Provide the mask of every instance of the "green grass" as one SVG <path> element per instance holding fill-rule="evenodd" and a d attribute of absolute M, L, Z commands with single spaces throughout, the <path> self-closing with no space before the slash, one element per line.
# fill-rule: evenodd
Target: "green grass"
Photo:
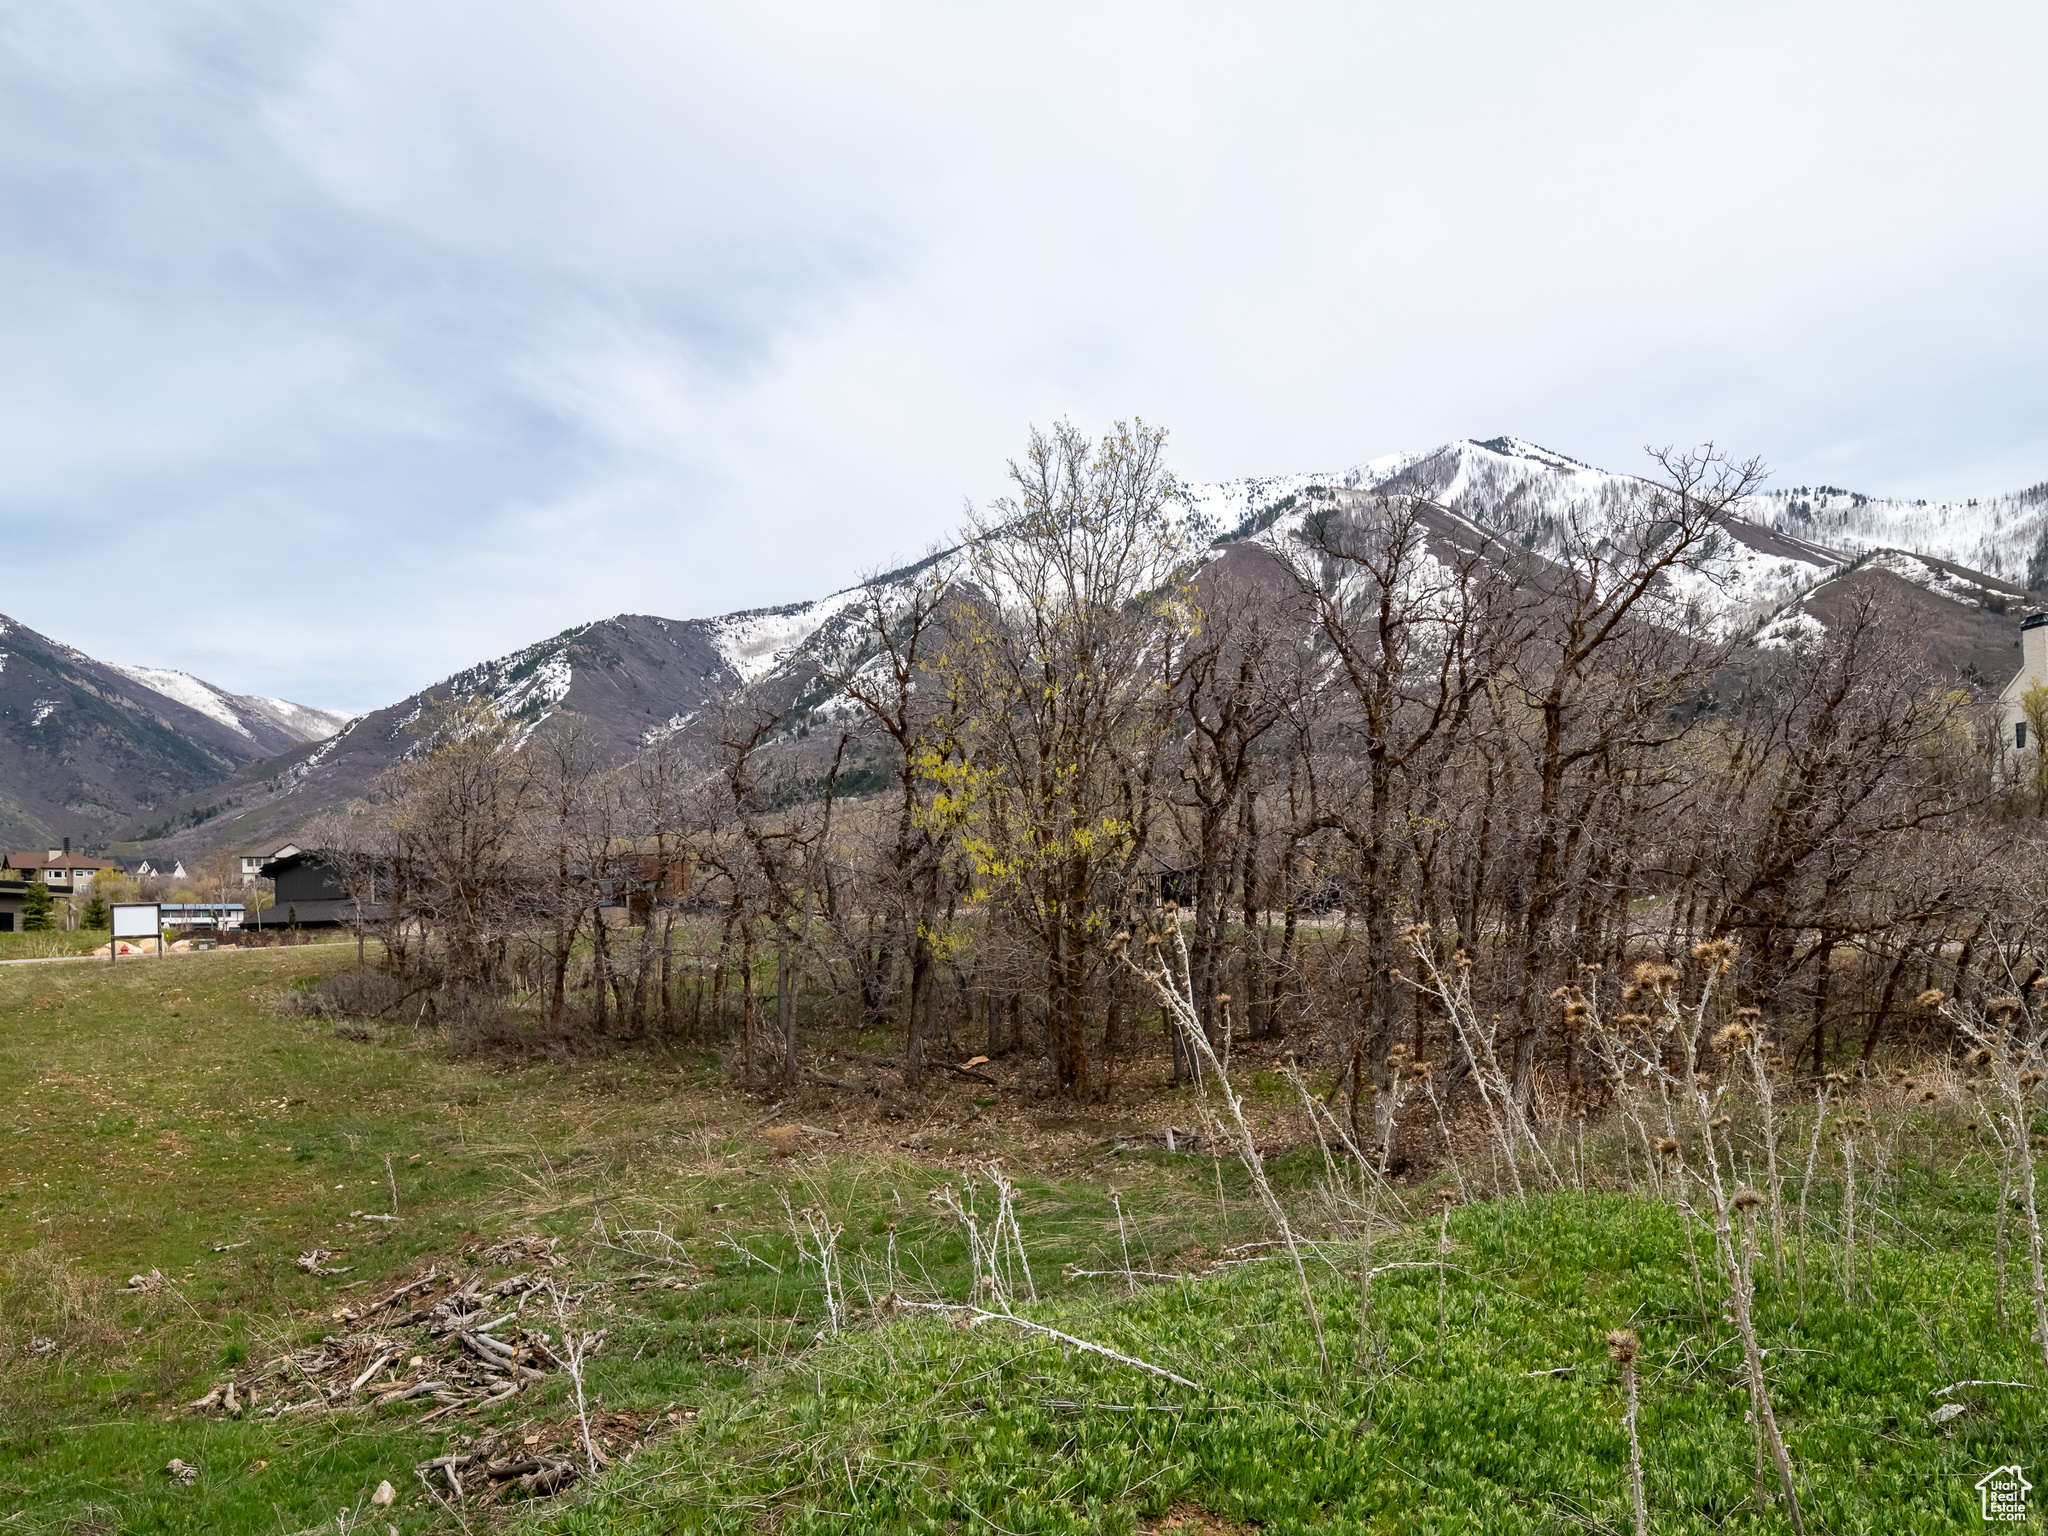
<path fill-rule="evenodd" d="M 1618 1379 L 1602 1345 L 1609 1328 L 1632 1325 L 1644 1339 L 1642 1433 L 1653 1530 L 1786 1530 L 1781 1514 L 1758 1514 L 1738 1346 L 1725 1325 L 1702 1339 L 1681 1228 L 1671 1211 L 1625 1195 L 1563 1193 L 1518 1207 L 1482 1204 L 1454 1212 L 1442 1292 L 1433 1267 L 1380 1275 L 1361 1342 L 1354 1285 L 1326 1272 L 1316 1286 L 1336 1356 L 1333 1378 L 1322 1378 L 1293 1277 L 1274 1263 L 1195 1285 L 1155 1287 L 1135 1302 L 1099 1295 L 1029 1309 L 1032 1316 L 1195 1378 L 1205 1390 L 1190 1392 L 992 1324 L 965 1334 L 927 1320 L 889 1323 L 778 1369 L 771 1381 L 726 1399 L 693 1441 L 660 1454 L 668 1469 L 558 1522 L 568 1531 L 746 1530 L 764 1509 L 791 1532 L 914 1531 L 1123 1532 L 1185 1504 L 1274 1532 L 1625 1529 L 1625 1446 Z M 1937 1429 L 1932 1390 L 1962 1378 L 2042 1380 L 2022 1327 L 1996 1325 L 1983 1256 L 1884 1248 L 1857 1303 L 1812 1274 L 1805 1317 L 1767 1281 L 1758 1297 L 1776 1412 L 1792 1453 L 1809 1531 L 1950 1531 L 1977 1523 L 1975 1479 L 1999 1463 L 2037 1459 L 2048 1419 L 2038 1392 L 1989 1388 L 1964 1395 L 1970 1411 Z M 1428 1260 L 1435 1245 L 1415 1240 L 1407 1251 Z"/>
<path fill-rule="evenodd" d="M 478 1431 L 474 1419 L 418 1427 L 409 1413 L 233 1423 L 179 1412 L 226 1368 L 318 1341 L 343 1302 L 513 1232 L 560 1235 L 579 1284 L 647 1267 L 597 1244 L 598 1230 L 660 1225 L 689 1249 L 695 1290 L 611 1291 L 589 1383 L 603 1414 L 678 1415 L 669 1429 L 591 1485 L 533 1507 L 533 1523 L 564 1531 L 1139 1531 L 1175 1510 L 1277 1531 L 1625 1530 L 1625 1440 L 1605 1332 L 1630 1325 L 1644 1338 L 1642 1431 L 1654 1531 L 1786 1530 L 1753 1502 L 1753 1456 L 1732 1328 L 1696 1301 L 1682 1229 L 1668 1207 L 1616 1188 L 1454 1208 L 1441 1278 L 1427 1191 L 1404 1192 L 1419 1215 L 1376 1240 L 1373 1261 L 1429 1264 L 1380 1275 L 1361 1332 L 1354 1243 L 1331 1243 L 1313 1265 L 1334 1371 L 1321 1375 L 1292 1270 L 1273 1261 L 1129 1294 L 1121 1281 L 1061 1281 L 1062 1266 L 1117 1267 L 1116 1187 L 1140 1268 L 1193 1269 L 1228 1241 L 1266 1234 L 1240 1170 L 1201 1158 L 1032 1146 L 1067 1110 L 970 1112 L 984 1085 L 937 1088 L 929 1124 L 866 1122 L 828 1094 L 784 1115 L 847 1129 L 779 1158 L 751 1126 L 764 1110 L 714 1082 L 700 1053 L 637 1052 L 518 1067 L 452 1058 L 435 1038 L 386 1025 L 365 1043 L 278 1008 L 292 987 L 354 960 L 341 948 L 202 955 L 113 969 L 51 965 L 0 971 L 0 1134 L 13 1154 L 0 1171 L 0 1519 L 10 1530 L 307 1531 L 391 1479 L 400 1531 L 457 1529 L 409 1470 Z M 1765 1277 L 1757 1301 L 1776 1405 L 1814 1533 L 1974 1529 L 1976 1476 L 2048 1444 L 2048 1390 L 1978 1389 L 1961 1416 L 1935 1427 L 1933 1389 L 1963 1378 L 2043 1381 L 2024 1323 L 2024 1264 L 2015 1264 L 2006 1325 L 1993 1312 L 1988 1167 L 1951 1109 L 1912 1122 L 1865 1288 L 1846 1302 L 1825 1247 L 1810 1252 L 1806 1309 Z M 886 1295 L 967 1297 L 964 1238 L 927 1195 L 998 1151 L 1014 1174 L 1041 1301 L 1019 1312 L 1198 1381 L 1191 1391 L 999 1322 L 966 1329 L 939 1314 L 891 1313 Z M 783 1219 L 783 1197 L 835 1219 L 856 1316 L 838 1338 Z M 497 1417 L 507 1433 L 558 1432 L 573 1410 L 560 1380 L 532 1387 Z M 1313 1145 L 1276 1160 L 1275 1178 L 1308 1226 L 1330 1211 Z M 352 1272 L 316 1279 L 291 1261 L 316 1243 Z M 126 1276 L 157 1268 L 178 1283 L 153 1295 L 121 1292 Z M 160 1470 L 174 1456 L 203 1468 L 196 1487 L 176 1488 Z M 401 1222 L 372 1229 L 349 1212 L 389 1210 L 394 1178 Z M 1285 1108 L 1276 1084 L 1258 1083 L 1260 1114 Z M 1839 1192 L 1824 1178 L 1815 1209 L 1834 1215 Z"/>
<path fill-rule="evenodd" d="M 105 930 L 51 930 L 40 932 L 0 932 L 0 961 L 48 958 L 106 952 L 110 937 Z"/>
<path fill-rule="evenodd" d="M 924 1198 L 949 1172 L 884 1149 L 920 1126 L 886 1125 L 856 1152 L 819 1137 L 781 1158 L 749 1127 L 761 1109 L 704 1075 L 704 1053 L 618 1055 L 516 1068 L 450 1057 L 434 1036 L 385 1025 L 370 1044 L 279 1010 L 288 993 L 354 960 L 343 947 L 193 955 L 121 966 L 51 965 L 0 970 L 0 1134 L 10 1154 L 0 1174 L 0 1361 L 0 1522 L 19 1509 L 27 1531 L 115 1521 L 125 1531 L 295 1531 L 357 1504 L 385 1477 L 401 1490 L 400 1529 L 440 1529 L 409 1468 L 448 1447 L 448 1424 L 417 1431 L 406 1416 L 285 1424 L 198 1419 L 179 1411 L 235 1360 L 266 1361 L 329 1333 L 342 1303 L 504 1235 L 532 1231 L 564 1237 L 575 1277 L 599 1277 L 645 1266 L 591 1244 L 594 1218 L 686 1234 L 704 1272 L 699 1290 L 621 1296 L 591 1382 L 608 1411 L 645 1411 L 747 1390 L 762 1359 L 809 1343 L 797 1315 L 816 1317 L 816 1286 L 797 1276 L 780 1196 L 865 1212 L 846 1249 L 880 1263 L 893 1221 L 903 1261 L 964 1290 L 965 1247 Z M 1032 1177 L 1029 1145 L 1011 1146 L 969 1121 L 969 1091 L 944 1086 L 931 1095 L 935 1140 L 959 1161 L 1008 1149 L 1025 1185 L 1038 1265 L 1106 1264 L 1117 1240 L 1105 1179 Z M 1211 1168 L 1118 1163 L 1124 1186 L 1140 1185 L 1132 1237 L 1165 1256 L 1216 1229 Z M 561 1422 L 569 1411 L 563 1384 L 524 1392 L 500 1423 Z M 317 1244 L 351 1273 L 316 1279 L 291 1261 Z M 174 1455 L 205 1470 L 196 1488 L 174 1488 L 160 1470 Z M 122 1290 L 128 1276 L 157 1269 L 177 1283 L 156 1295 Z M 784 1270 L 778 1275 L 712 1244 L 723 1233 Z M 401 1223 L 372 1227 L 349 1213 L 389 1211 L 394 1177 Z M 1230 1230 L 1252 1231 L 1257 1219 L 1239 1188 Z M 54 1356 L 30 1353 L 33 1338 L 56 1340 Z M 802 1113 L 832 1124 L 830 1103 Z"/>

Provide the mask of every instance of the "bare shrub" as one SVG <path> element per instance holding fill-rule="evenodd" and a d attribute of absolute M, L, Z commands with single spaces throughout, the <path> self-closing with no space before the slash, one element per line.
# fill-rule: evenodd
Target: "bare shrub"
<path fill-rule="evenodd" d="M 524 1015 L 507 1001 L 475 991 L 459 999 L 442 999 L 437 1018 L 445 1041 L 458 1052 L 482 1055 L 526 1055 L 543 1048 L 544 1043 L 533 1019 Z"/>
<path fill-rule="evenodd" d="M 373 967 L 354 967 L 332 974 L 310 988 L 290 991 L 281 1008 L 288 1015 L 359 1019 L 381 1017 L 390 1014 L 403 1002 L 421 998 L 421 985 Z"/>

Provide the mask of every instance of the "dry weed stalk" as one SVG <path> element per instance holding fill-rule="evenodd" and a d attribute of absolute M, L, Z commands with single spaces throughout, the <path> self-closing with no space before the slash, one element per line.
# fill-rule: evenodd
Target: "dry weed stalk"
<path fill-rule="evenodd" d="M 1856 1212 L 1858 1148 L 1859 1134 L 1866 1124 L 1859 1115 L 1852 1114 L 1839 1121 L 1836 1129 L 1841 1136 L 1844 1165 L 1842 1285 L 1845 1304 L 1853 1305 L 1854 1297 L 1856 1242 Z"/>
<path fill-rule="evenodd" d="M 1240 1156 L 1292 1259 L 1317 1345 L 1321 1368 L 1326 1378 L 1331 1370 L 1322 1324 L 1299 1245 L 1285 1211 L 1266 1176 L 1256 1140 L 1242 1113 L 1242 1098 L 1233 1091 L 1222 1063 L 1201 1028 L 1185 943 L 1178 921 L 1171 924 L 1177 965 L 1170 965 L 1155 942 L 1147 947 L 1147 965 L 1132 960 L 1120 936 L 1114 946 L 1115 954 L 1149 983 L 1176 1020 L 1201 1067 L 1214 1074 L 1221 1099 L 1236 1127 Z M 1205 1073 L 1198 1069 L 1193 1078 L 1216 1145 L 1223 1139 L 1223 1126 L 1212 1108 Z"/>
<path fill-rule="evenodd" d="M 1505 1158 L 1516 1193 L 1526 1208 L 1527 1198 L 1519 1170 L 1517 1144 L 1525 1141 L 1539 1163 L 1548 1171 L 1553 1187 L 1562 1187 L 1562 1182 L 1497 1056 L 1498 1018 L 1482 1023 L 1471 991 L 1472 961 L 1462 948 L 1451 955 L 1452 977 L 1438 962 L 1430 942 L 1431 925 L 1422 922 L 1405 929 L 1403 935 L 1426 973 L 1424 980 L 1402 977 L 1435 997 L 1453 1021 L 1469 1063 L 1487 1121 Z"/>
<path fill-rule="evenodd" d="M 950 1186 L 932 1192 L 932 1201 L 949 1211 L 967 1229 L 972 1273 L 972 1288 L 975 1295 L 987 1294 L 998 1311 L 1009 1312 L 1017 1290 L 1015 1274 L 1021 1271 L 1025 1293 L 1034 1303 L 1038 1298 L 1016 1212 L 1014 1187 L 1002 1172 L 999 1162 L 984 1165 L 996 1195 L 996 1213 L 985 1234 L 977 1215 L 975 1185 L 971 1176 L 964 1182 L 964 1194 Z"/>
<path fill-rule="evenodd" d="M 1120 1244 L 1129 1292 L 1133 1296 L 1137 1294 L 1136 1277 L 1132 1271 L 1125 1220 L 1120 1201 L 1120 1193 L 1112 1189 L 1111 1196 L 1117 1218 Z"/>
<path fill-rule="evenodd" d="M 1648 1529 L 1643 1480 L 1641 1450 L 1638 1432 L 1638 1386 L 1635 1360 L 1640 1347 L 1638 1336 L 1632 1330 L 1618 1329 L 1610 1332 L 1606 1340 L 1611 1357 L 1621 1365 L 1626 1405 L 1625 1422 L 1629 1437 L 1630 1493 L 1636 1536 L 1647 1536 Z"/>
<path fill-rule="evenodd" d="M 1774 1098 L 1765 1056 L 1765 1033 L 1760 1010 L 1750 1007 L 1736 1009 L 1734 1019 L 1721 1035 L 1748 1065 L 1762 1119 L 1766 1154 L 1766 1174 L 1772 1236 L 1773 1275 L 1781 1297 L 1785 1277 L 1784 1260 L 1785 1237 L 1782 1203 L 1782 1182 L 1778 1161 L 1778 1141 Z"/>
<path fill-rule="evenodd" d="M 2043 1239 L 2038 1205 L 2035 1160 L 2030 1137 L 2031 1101 L 2048 1078 L 2048 1060 L 2044 1060 L 2041 1040 L 2019 995 L 1992 999 L 1984 1012 L 1966 1011 L 1949 1002 L 1941 1007 L 1975 1048 L 1975 1059 L 2003 1098 L 2006 1130 L 2000 1141 L 2010 1140 L 2028 1237 L 2030 1274 L 2035 1316 L 2035 1338 L 2041 1350 L 2044 1366 L 2048 1368 L 2048 1279 L 2044 1279 Z"/>
<path fill-rule="evenodd" d="M 591 1439 L 584 1388 L 584 1361 L 590 1345 L 590 1337 L 571 1328 L 567 1312 L 568 1296 L 552 1277 L 545 1282 L 561 1332 L 562 1349 L 558 1358 L 571 1377 L 581 1437 L 591 1475 L 595 1476 L 598 1469 L 597 1455 Z"/>
<path fill-rule="evenodd" d="M 1425 1073 L 1420 1081 L 1423 1091 L 1430 1101 L 1439 1124 L 1440 1131 L 1453 1172 L 1461 1203 L 1470 1203 L 1470 1192 L 1462 1172 L 1455 1145 L 1450 1134 L 1442 1102 L 1435 1093 L 1431 1075 Z"/>
<path fill-rule="evenodd" d="M 1702 1332 L 1708 1329 L 1706 1292 L 1693 1227 L 1697 1213 L 1685 1194 L 1687 1164 L 1670 1093 L 1676 1082 L 1665 1066 L 1659 1036 L 1681 1031 L 1674 993 L 1677 972 L 1668 966 L 1648 964 L 1637 967 L 1635 980 L 1621 993 L 1623 1004 L 1637 1010 L 1663 998 L 1671 1005 L 1663 1023 L 1641 1010 L 1623 1014 L 1609 1025 L 1593 999 L 1580 994 L 1572 1000 L 1583 1006 L 1582 1025 L 1589 1030 L 1614 1077 L 1625 1116 L 1635 1124 L 1644 1144 L 1653 1189 L 1662 1200 L 1668 1181 L 1669 1195 L 1683 1228 Z M 1651 1141 L 1640 1091 L 1641 1081 L 1655 1082 L 1665 1134 Z M 1648 1037 L 1647 1046 L 1630 1046 L 1628 1036 L 1617 1032 L 1622 1027 Z M 1709 1155 L 1713 1156 L 1711 1121 L 1703 1116 L 1709 1126 L 1706 1137 Z M 1703 1018 L 1707 999 L 1703 994 L 1694 1020 Z M 1686 1040 L 1688 1064 L 1692 1061 L 1691 1033 Z M 1696 1075 L 1688 1065 L 1687 1081 L 1696 1083 Z"/>
<path fill-rule="evenodd" d="M 1797 1223 L 1799 1245 L 1796 1258 L 1797 1289 L 1800 1314 L 1803 1319 L 1805 1304 L 1805 1262 L 1808 1206 L 1811 1187 L 1814 1179 L 1831 1089 L 1848 1081 L 1840 1074 L 1827 1074 L 1816 1089 L 1816 1109 L 1811 1139 L 1800 1190 Z"/>
<path fill-rule="evenodd" d="M 1359 1169 L 1361 1185 L 1360 1203 L 1369 1202 L 1375 1210 L 1378 1196 L 1383 1193 L 1407 1215 L 1413 1215 L 1384 1173 L 1354 1142 L 1343 1120 L 1336 1116 L 1323 1101 L 1313 1095 L 1291 1061 L 1283 1064 L 1282 1073 L 1295 1087 L 1321 1141 L 1325 1125 L 1344 1146 L 1352 1167 Z M 1427 1064 L 1410 1070 L 1419 1074 L 1428 1092 Z M 1339 1180 L 1344 1192 L 1343 1198 L 1350 1202 L 1349 1181 Z M 1334 1163 L 1325 1144 L 1325 1154 L 1334 1177 Z"/>
<path fill-rule="evenodd" d="M 1692 1177 L 1712 1199 L 1714 1233 L 1729 1292 L 1731 1309 L 1744 1349 L 1748 1381 L 1760 1433 L 1776 1467 L 1784 1504 L 1795 1535 L 1804 1536 L 1801 1514 L 1789 1460 L 1769 1400 L 1752 1313 L 1753 1294 L 1747 1279 L 1747 1265 L 1738 1250 L 1733 1218 L 1739 1207 L 1744 1214 L 1762 1204 L 1762 1197 L 1747 1189 L 1731 1196 L 1724 1182 L 1714 1136 L 1726 1123 L 1716 1115 L 1697 1063 L 1697 1042 L 1703 1031 L 1717 980 L 1733 967 L 1736 945 L 1731 941 L 1714 939 L 1696 947 L 1692 957 L 1705 970 L 1698 998 L 1689 1010 L 1681 1007 L 1678 970 L 1668 965 L 1645 964 L 1637 970 L 1637 985 L 1654 1004 L 1660 1006 L 1682 1045 L 1684 1077 L 1680 1087 L 1689 1100 L 1704 1140 L 1708 1178 L 1694 1170 Z"/>
<path fill-rule="evenodd" d="M 1996 1262 L 1995 1312 L 2002 1329 L 2007 1323 L 2006 1300 L 2009 1236 L 2009 1215 L 2014 1179 L 2015 1149 L 1999 1127 L 1998 1117 L 1980 1095 L 1974 1103 L 1981 1116 L 1985 1131 L 2000 1148 L 2001 1160 L 1997 1205 L 1994 1221 L 1994 1246 Z"/>
<path fill-rule="evenodd" d="M 844 1225 L 833 1223 L 821 1205 L 807 1205 L 799 1211 L 793 1210 L 787 1192 L 780 1195 L 788 1224 L 802 1263 L 816 1263 L 820 1268 L 824 1290 L 824 1301 L 829 1331 L 836 1337 L 848 1308 L 837 1245 Z"/>
<path fill-rule="evenodd" d="M 979 1307 L 953 1302 L 922 1302 L 897 1298 L 893 1305 L 910 1310 L 933 1311 L 966 1316 L 967 1326 L 972 1327 L 987 1322 L 1005 1322 L 1029 1332 L 1041 1335 L 1198 1391 L 1202 1389 L 1200 1384 L 1165 1368 L 1008 1312 L 994 1312 Z"/>

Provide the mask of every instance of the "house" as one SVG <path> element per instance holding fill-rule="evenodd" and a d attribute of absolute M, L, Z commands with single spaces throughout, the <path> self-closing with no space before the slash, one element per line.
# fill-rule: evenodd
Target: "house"
<path fill-rule="evenodd" d="M 120 866 L 112 860 L 90 858 L 70 851 L 68 838 L 62 849 L 13 851 L 0 856 L 0 932 L 17 931 L 21 926 L 27 898 L 27 881 L 38 880 L 46 884 L 59 902 L 83 902 L 92 879 L 103 871 L 120 871 Z"/>
<path fill-rule="evenodd" d="M 121 866 L 115 861 L 91 858 L 71 852 L 67 839 L 64 849 L 17 851 L 0 856 L 0 870 L 19 871 L 24 878 L 42 879 L 55 890 L 81 890 L 101 871 L 120 871 Z"/>
<path fill-rule="evenodd" d="M 2038 613 L 2025 618 L 2020 625 L 2021 666 L 1999 695 L 2003 739 L 2016 754 L 2042 751 L 2044 744 L 2038 737 L 2044 711 L 2036 707 L 2036 721 L 2029 722 L 2026 695 L 2037 686 L 2048 691 L 2048 613 Z"/>
<path fill-rule="evenodd" d="M 161 920 L 166 928 L 215 931 L 240 929 L 243 924 L 245 909 L 242 903 L 202 903 L 163 903 L 160 907 Z"/>
<path fill-rule="evenodd" d="M 156 856 L 138 861 L 132 871 L 138 878 L 162 878 L 180 880 L 188 878 L 181 861 L 174 856 Z"/>
<path fill-rule="evenodd" d="M 302 852 L 295 844 L 288 843 L 267 854 L 243 854 L 238 856 L 240 874 L 243 885 L 249 885 L 262 875 L 264 865 Z"/>
<path fill-rule="evenodd" d="M 275 883 L 275 905 L 269 909 L 270 919 L 266 926 L 332 927 L 353 925 L 359 920 L 374 921 L 382 916 L 382 905 L 375 900 L 375 891 L 385 878 L 381 873 L 370 882 L 361 911 L 333 867 L 330 855 L 320 849 L 307 850 L 285 845 L 291 850 L 261 864 L 257 873 Z"/>
<path fill-rule="evenodd" d="M 645 925 L 658 906 L 681 906 L 689 898 L 696 870 L 693 860 L 673 854 L 665 859 L 657 853 L 643 853 L 629 856 L 614 879 L 605 882 L 602 908 L 623 915 L 629 925 Z"/>

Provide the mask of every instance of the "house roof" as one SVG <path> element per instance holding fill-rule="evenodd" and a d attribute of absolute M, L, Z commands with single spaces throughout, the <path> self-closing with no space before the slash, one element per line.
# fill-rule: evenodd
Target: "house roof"
<path fill-rule="evenodd" d="M 0 862 L 0 867 L 28 870 L 49 868 L 72 869 L 117 869 L 121 866 L 114 860 L 92 858 L 76 853 L 50 856 L 47 850 L 11 851 Z"/>

